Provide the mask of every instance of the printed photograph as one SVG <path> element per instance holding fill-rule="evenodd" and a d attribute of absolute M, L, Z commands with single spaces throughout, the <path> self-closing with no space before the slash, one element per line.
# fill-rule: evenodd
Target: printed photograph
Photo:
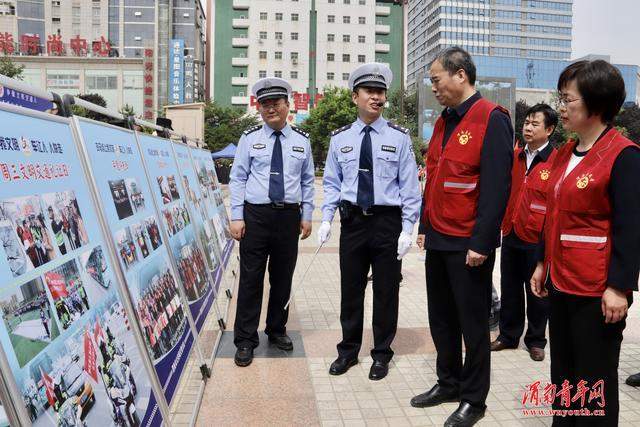
<path fill-rule="evenodd" d="M 180 196 L 176 180 L 174 176 L 172 175 L 171 175 L 167 177 L 167 180 L 170 191 L 171 196 L 173 201 L 180 199 Z"/>
<path fill-rule="evenodd" d="M 139 223 L 131 225 L 131 232 L 139 250 L 143 258 L 148 257 L 152 250 L 152 249 L 147 229 L 143 222 Z"/>
<path fill-rule="evenodd" d="M 130 199 L 131 204 L 135 213 L 139 212 L 145 209 L 145 200 L 142 191 L 137 182 L 134 178 L 126 178 L 125 181 L 126 188 Z"/>
<path fill-rule="evenodd" d="M 54 247 L 54 241 L 46 225 L 47 217 L 43 211 L 40 196 L 26 196 L 7 199 L 0 202 L 0 235 L 4 252 L 13 276 L 17 277 L 33 269 L 41 266 L 56 258 L 56 251 Z"/>
<path fill-rule="evenodd" d="M 48 300 L 42 279 L 37 278 L 20 286 L 13 291 L 3 295 L 0 299 L 0 307 L 2 315 L 12 346 L 20 367 L 24 366 L 39 353 L 60 334 L 59 329 Z"/>
<path fill-rule="evenodd" d="M 108 263 L 102 248 L 101 246 L 98 246 L 93 249 L 85 252 L 81 254 L 79 259 L 82 267 L 86 274 L 100 286 L 105 289 L 109 289 L 112 284 L 112 279 L 111 274 L 108 268 Z"/>
<path fill-rule="evenodd" d="M 51 426 L 53 419 L 60 426 L 140 426 L 148 406 L 151 388 L 141 355 L 137 349 L 135 339 L 128 327 L 123 307 L 113 292 L 100 305 L 92 308 L 92 315 L 83 320 L 82 324 L 68 333 L 65 338 L 54 341 L 25 368 L 16 373 L 16 380 L 26 408 L 34 427 Z"/>
<path fill-rule="evenodd" d="M 182 334 L 186 325 L 185 313 L 179 297 L 176 283 L 166 260 L 157 258 L 155 263 L 145 265 L 140 270 L 138 278 L 138 292 L 135 303 L 137 314 L 144 333 L 147 344 L 154 359 L 159 359 L 175 346 Z"/>
<path fill-rule="evenodd" d="M 126 227 L 117 231 L 114 236 L 117 250 L 123 264 L 127 270 L 132 266 L 137 263 L 139 259 L 133 236 L 129 227 Z"/>
<path fill-rule="evenodd" d="M 85 288 L 75 258 L 44 274 L 44 279 L 52 298 L 57 316 L 63 329 L 69 328 L 71 324 L 80 318 L 90 307 L 86 289 Z"/>
<path fill-rule="evenodd" d="M 53 193 L 43 194 L 42 199 L 44 209 L 46 212 L 46 222 L 53 234 L 55 247 L 61 255 L 79 248 L 87 244 L 89 240 L 82 216 L 73 190 Z"/>
<path fill-rule="evenodd" d="M 123 180 L 110 180 L 108 182 L 112 197 L 116 210 L 119 219 L 123 219 L 127 218 L 133 214 L 133 210 L 126 186 L 125 181 Z"/>
<path fill-rule="evenodd" d="M 157 176 L 156 179 L 160 192 L 163 205 L 164 204 L 168 204 L 173 200 L 169 186 L 168 180 L 163 176 Z"/>
<path fill-rule="evenodd" d="M 205 289 L 210 283 L 210 279 L 208 273 L 208 269 L 205 263 L 205 258 L 196 243 L 193 235 L 190 230 L 187 234 L 177 239 L 171 244 L 174 257 L 178 265 L 178 272 L 182 283 L 189 301 L 195 301 L 205 293 Z"/>

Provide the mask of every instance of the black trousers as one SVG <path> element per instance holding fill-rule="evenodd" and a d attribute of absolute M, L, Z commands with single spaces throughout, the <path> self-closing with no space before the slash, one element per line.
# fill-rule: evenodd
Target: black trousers
<path fill-rule="evenodd" d="M 299 210 L 285 209 L 275 209 L 271 207 L 244 204 L 245 237 L 240 241 L 240 272 L 236 314 L 234 328 L 234 342 L 237 347 L 256 347 L 259 343 L 257 330 L 259 323 L 263 297 L 264 277 L 268 259 L 270 289 L 265 332 L 269 335 L 282 335 L 286 333 L 286 324 L 288 317 L 288 310 L 283 309 L 289 297 L 297 258 L 301 215 Z"/>
<path fill-rule="evenodd" d="M 526 296 L 526 314 L 528 325 L 524 340 L 525 346 L 530 347 L 545 348 L 547 342 L 546 335 L 546 325 L 548 317 L 549 303 L 547 298 L 539 298 L 532 294 L 530 287 L 530 279 L 537 264 L 535 247 L 528 249 L 517 247 L 504 243 L 501 252 L 501 298 L 500 333 L 497 339 L 509 347 L 517 347 L 524 331 L 525 321 L 525 294 Z"/>
<path fill-rule="evenodd" d="M 368 272 L 371 265 L 373 277 L 373 322 L 374 347 L 371 351 L 371 357 L 376 361 L 389 362 L 394 354 L 391 347 L 397 328 L 401 261 L 397 260 L 397 241 L 402 229 L 400 209 L 368 216 L 357 214 L 347 221 L 341 221 L 340 245 L 339 249 L 341 280 L 341 308 L 340 317 L 343 339 L 337 346 L 339 357 L 353 359 L 358 357 L 362 342 L 365 292 Z"/>
<path fill-rule="evenodd" d="M 495 252 L 491 253 L 482 265 L 475 267 L 466 266 L 466 251 L 451 251 L 427 250 L 426 263 L 426 273 L 429 327 L 437 352 L 436 370 L 439 385 L 450 392 L 459 393 L 461 399 L 475 406 L 484 406 L 490 386 L 490 346 L 489 323 L 492 272 L 495 261 Z M 464 365 L 462 359 L 462 340 L 464 340 L 466 352 Z"/>
<path fill-rule="evenodd" d="M 552 286 L 548 286 L 550 295 L 550 320 L 551 380 L 559 392 L 565 379 L 573 387 L 570 391 L 571 397 L 575 396 L 580 380 L 586 381 L 585 387 L 590 389 L 600 380 L 604 381 L 604 399 L 597 398 L 589 402 L 589 392 L 586 393 L 586 398 L 583 406 L 580 399 L 567 405 L 557 396 L 552 407 L 556 410 L 579 409 L 585 408 L 592 411 L 604 409 L 606 416 L 554 416 L 553 426 L 617 426 L 619 410 L 618 371 L 620 350 L 626 323 L 624 319 L 616 323 L 606 324 L 601 309 L 601 297 L 587 297 L 572 295 L 555 290 Z M 599 406 L 603 399 L 605 407 Z"/>

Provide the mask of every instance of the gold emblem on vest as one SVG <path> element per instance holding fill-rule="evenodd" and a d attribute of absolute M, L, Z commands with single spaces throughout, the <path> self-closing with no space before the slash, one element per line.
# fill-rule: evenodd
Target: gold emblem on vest
<path fill-rule="evenodd" d="M 545 169 L 540 171 L 540 178 L 542 181 L 546 181 L 549 179 L 550 175 L 550 171 Z"/>
<path fill-rule="evenodd" d="M 472 136 L 470 132 L 468 131 L 462 131 L 457 134 L 458 140 L 458 142 L 462 145 L 466 145 L 472 138 Z"/>
<path fill-rule="evenodd" d="M 586 188 L 590 182 L 594 181 L 594 179 L 592 179 L 592 174 L 588 173 L 590 174 L 584 174 L 581 176 L 577 178 L 577 182 L 576 184 L 577 188 L 582 189 Z"/>

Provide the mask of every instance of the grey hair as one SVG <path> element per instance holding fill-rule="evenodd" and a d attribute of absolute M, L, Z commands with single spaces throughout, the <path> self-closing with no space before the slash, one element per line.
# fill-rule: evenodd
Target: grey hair
<path fill-rule="evenodd" d="M 454 46 L 445 49 L 437 54 L 434 61 L 438 61 L 451 76 L 461 69 L 465 72 L 470 84 L 474 86 L 476 79 L 476 68 L 470 54 L 459 46 Z"/>

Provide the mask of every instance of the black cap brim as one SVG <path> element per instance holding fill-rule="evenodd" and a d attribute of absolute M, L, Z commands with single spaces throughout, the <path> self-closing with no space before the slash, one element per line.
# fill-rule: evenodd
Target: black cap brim
<path fill-rule="evenodd" d="M 354 90 L 360 88 L 360 87 L 367 88 L 371 88 L 382 89 L 387 90 L 387 87 L 385 83 L 374 81 L 367 81 L 369 82 L 364 82 L 360 83 L 354 87 Z"/>

